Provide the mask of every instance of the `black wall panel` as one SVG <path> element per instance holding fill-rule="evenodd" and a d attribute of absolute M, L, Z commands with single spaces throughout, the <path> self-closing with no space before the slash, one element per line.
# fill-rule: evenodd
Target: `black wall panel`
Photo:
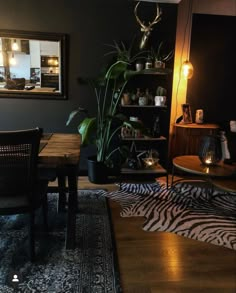
<path fill-rule="evenodd" d="M 191 106 L 192 112 L 194 119 L 196 109 L 202 108 L 204 111 L 204 121 L 223 124 L 227 121 L 232 120 L 236 120 L 236 96 L 235 92 L 236 74 L 235 76 L 236 60 L 235 54 L 236 52 L 235 31 L 236 17 L 230 16 L 208 15 L 194 14 L 193 19 L 191 46 L 190 59 L 194 67 L 194 77 L 188 81 L 187 101 Z"/>
<path fill-rule="evenodd" d="M 104 60 L 104 55 L 108 48 L 105 44 L 111 43 L 115 40 L 130 41 L 136 33 L 140 37 L 140 28 L 135 19 L 133 9 L 136 2 L 128 0 L 95 0 L 91 1 L 85 0 L 41 0 L 36 2 L 28 0 L 11 0 L 7 1 L 1 1 L 0 14 L 0 25 L 1 29 L 12 29 L 33 31 L 66 33 L 69 37 L 68 72 L 68 100 L 39 100 L 0 98 L 0 130 L 6 130 L 28 128 L 38 126 L 43 127 L 45 132 L 77 132 L 76 125 L 69 127 L 64 126 L 71 110 L 79 105 L 88 108 L 91 114 L 95 114 L 96 110 L 96 103 L 91 91 L 86 87 L 78 85 L 77 78 L 80 76 L 95 76 L 98 72 Z M 163 16 L 161 22 L 154 26 L 150 42 L 159 42 L 162 38 L 167 39 L 175 44 L 177 5 L 171 4 L 162 4 Z M 155 16 L 155 4 L 143 2 L 140 6 L 140 17 L 149 21 Z M 84 152 L 87 154 L 88 150 Z"/>

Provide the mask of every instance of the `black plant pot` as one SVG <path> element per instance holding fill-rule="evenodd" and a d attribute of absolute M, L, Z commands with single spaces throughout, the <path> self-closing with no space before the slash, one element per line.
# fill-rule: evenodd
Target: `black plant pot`
<path fill-rule="evenodd" d="M 102 162 L 97 162 L 96 156 L 90 156 L 92 157 L 88 157 L 88 177 L 90 182 L 97 184 L 103 184 L 108 183 L 108 169 L 106 165 Z"/>
<path fill-rule="evenodd" d="M 90 182 L 97 184 L 104 184 L 108 183 L 113 182 L 114 178 L 119 177 L 120 175 L 120 167 L 118 163 L 116 166 L 117 167 L 111 168 L 107 167 L 104 163 L 100 162 L 97 162 L 97 160 L 96 156 L 90 156 L 87 161 L 88 163 L 88 177 Z"/>

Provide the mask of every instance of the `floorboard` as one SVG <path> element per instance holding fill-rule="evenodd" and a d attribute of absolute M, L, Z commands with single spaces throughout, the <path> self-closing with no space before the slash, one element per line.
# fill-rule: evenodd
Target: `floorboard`
<path fill-rule="evenodd" d="M 170 293 L 174 292 L 193 293 L 197 292 L 232 293 L 236 293 L 236 251 L 231 250 L 226 248 L 182 237 L 171 233 L 163 232 L 146 232 L 142 230 L 143 219 L 139 217 L 125 218 L 120 217 L 120 207 L 118 203 L 110 200 L 109 203 L 111 208 L 119 262 L 121 278 L 124 293 Z M 115 190 L 118 188 L 115 184 L 97 185 L 90 183 L 86 177 L 79 177 L 79 188 L 104 188 L 108 190 Z"/>

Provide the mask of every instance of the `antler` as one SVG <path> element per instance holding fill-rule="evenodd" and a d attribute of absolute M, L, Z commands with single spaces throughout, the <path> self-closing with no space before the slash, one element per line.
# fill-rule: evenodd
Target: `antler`
<path fill-rule="evenodd" d="M 144 32 L 144 33 L 141 40 L 140 45 L 140 49 L 143 49 L 145 46 L 148 38 L 152 30 L 153 25 L 157 23 L 161 20 L 161 16 L 162 12 L 160 8 L 159 7 L 158 3 L 156 4 L 157 10 L 156 16 L 155 19 L 146 26 L 140 19 L 137 14 L 137 9 L 140 3 L 139 1 L 134 8 L 134 13 L 137 21 L 140 25 L 141 27 L 141 31 Z"/>

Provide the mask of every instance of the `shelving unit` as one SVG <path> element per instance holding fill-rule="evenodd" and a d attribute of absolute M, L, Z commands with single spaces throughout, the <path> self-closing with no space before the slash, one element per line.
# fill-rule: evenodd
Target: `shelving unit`
<path fill-rule="evenodd" d="M 41 56 L 41 87 L 48 87 L 53 88 L 56 90 L 60 89 L 59 88 L 59 72 L 58 74 L 59 68 L 58 57 L 54 56 Z"/>
<path fill-rule="evenodd" d="M 137 118 L 142 122 L 148 133 L 148 135 L 142 134 L 138 137 L 129 136 L 127 137 L 122 137 L 122 142 L 130 147 L 134 142 L 138 153 L 145 151 L 149 151 L 152 149 L 156 150 L 159 154 L 159 163 L 149 167 L 145 166 L 135 169 L 131 168 L 125 163 L 121 171 L 121 178 L 128 176 L 132 178 L 147 176 L 153 178 L 168 175 L 168 149 L 169 133 L 170 111 L 172 87 L 172 70 L 162 68 L 158 69 L 152 68 L 143 70 L 133 77 L 131 79 L 127 85 L 125 91 L 134 93 L 137 88 L 141 88 L 144 93 L 145 89 L 149 89 L 149 92 L 154 98 L 157 87 L 160 86 L 164 87 L 167 91 L 167 99 L 165 105 L 159 106 L 154 105 L 154 101 L 150 104 L 141 106 L 137 104 L 120 105 L 120 112 L 124 114 L 128 118 L 132 116 Z M 158 115 L 160 123 L 160 136 L 154 137 L 152 133 L 154 122 Z"/>

